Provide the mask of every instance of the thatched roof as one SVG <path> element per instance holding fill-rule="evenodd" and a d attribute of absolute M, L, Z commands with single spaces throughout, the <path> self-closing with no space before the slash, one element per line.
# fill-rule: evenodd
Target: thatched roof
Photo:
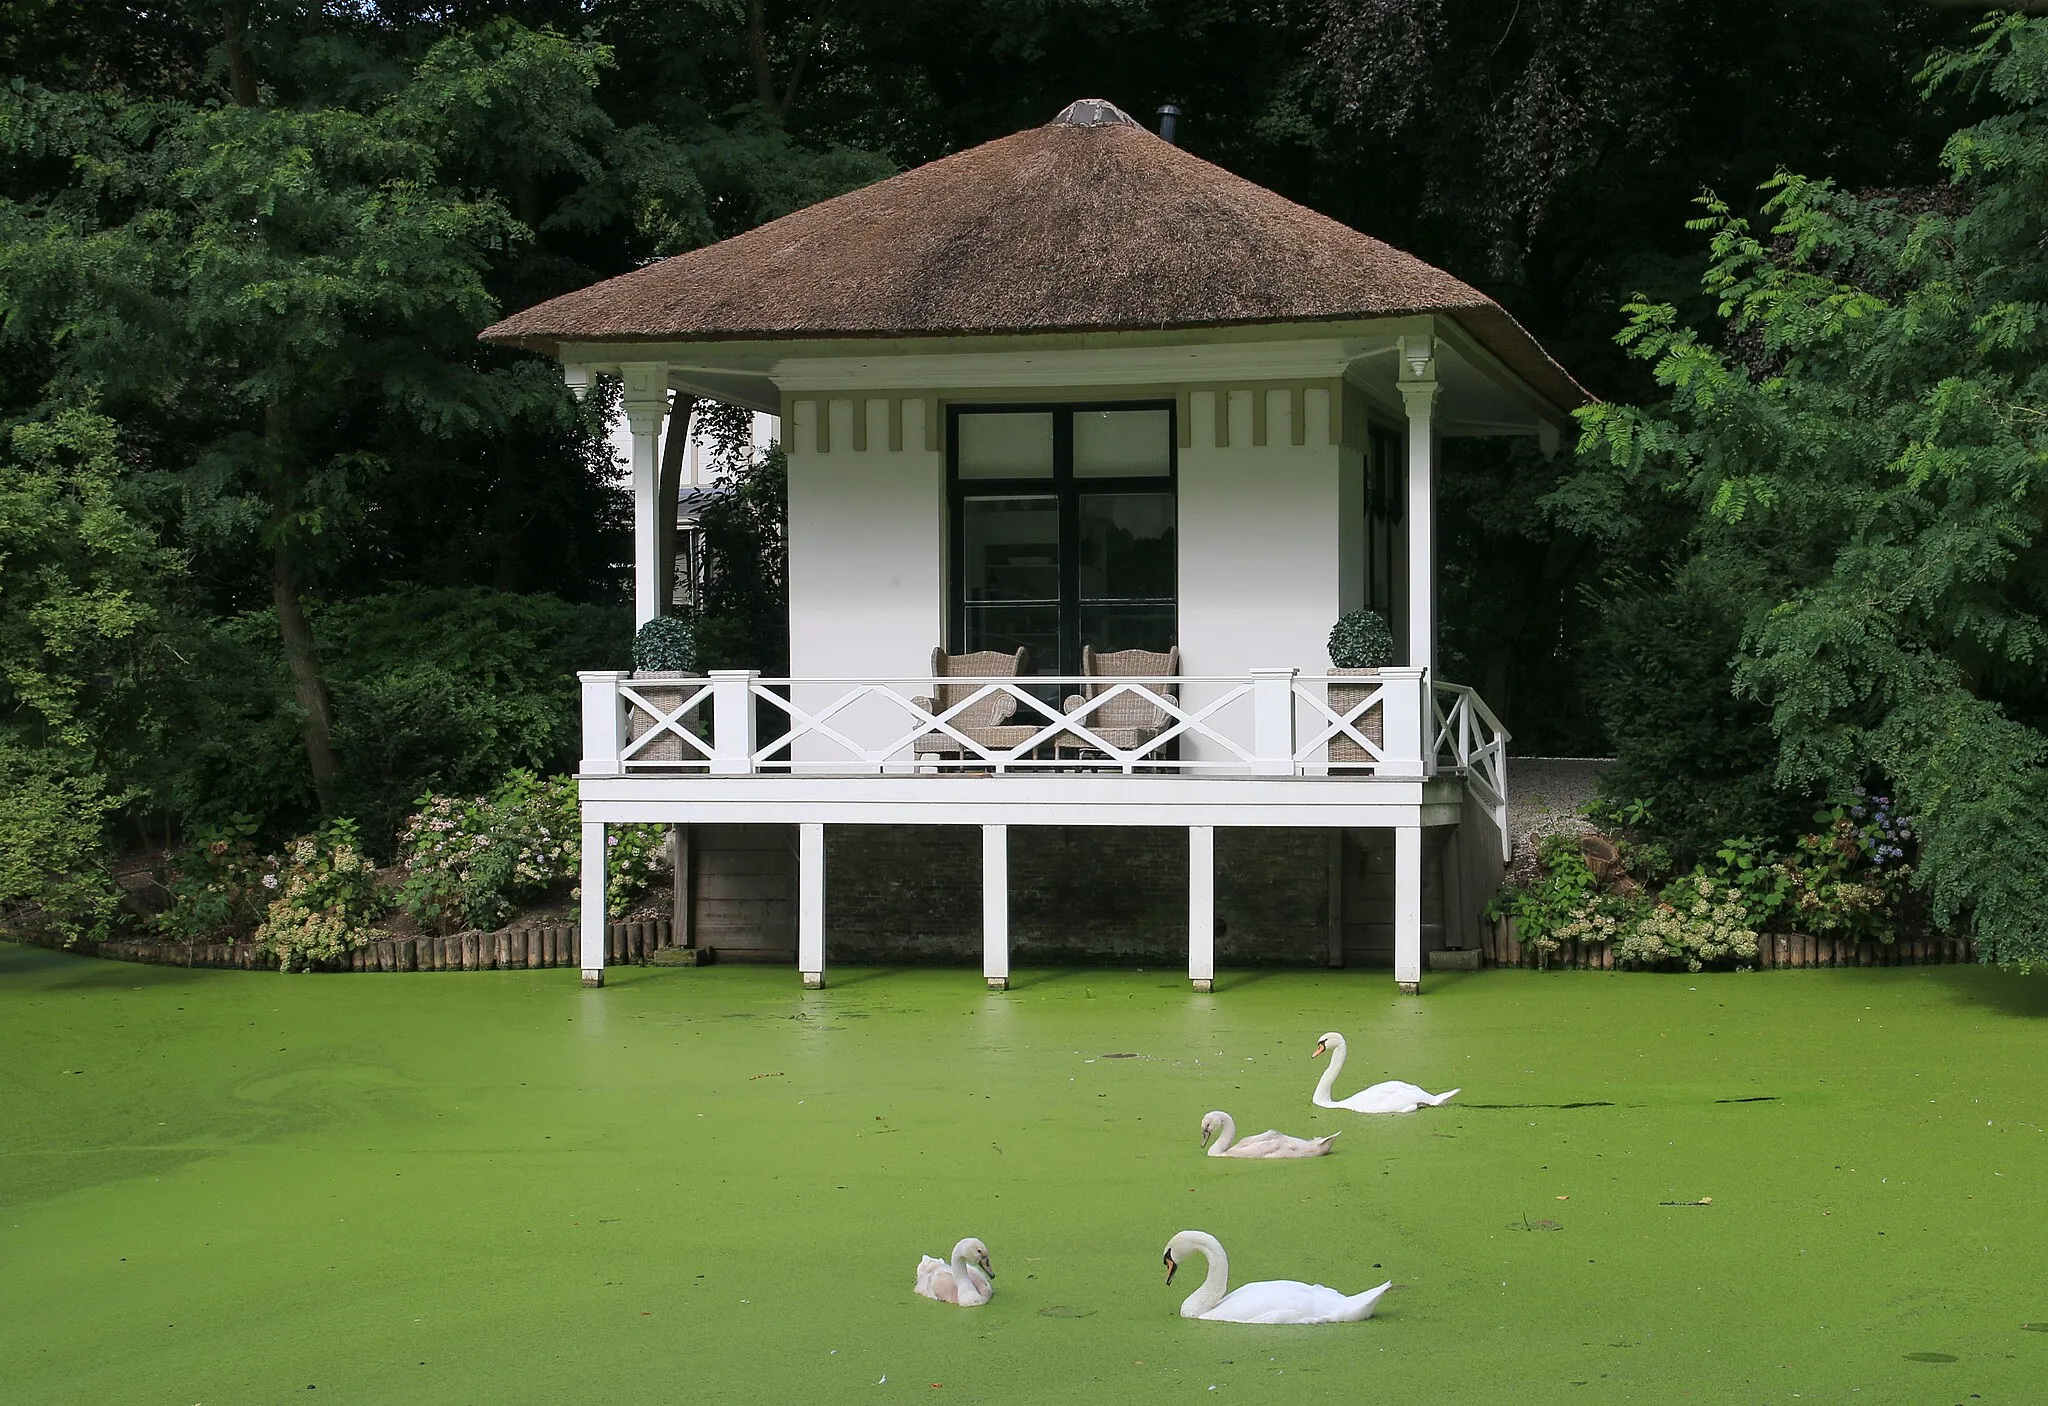
<path fill-rule="evenodd" d="M 1145 330 L 1336 321 L 1425 313 L 1447 314 L 1553 404 L 1571 410 L 1589 397 L 1504 310 L 1478 290 L 1403 252 L 1307 209 L 1161 140 L 1107 104 L 1077 103 L 1053 123 L 993 141 L 799 211 L 731 239 L 665 260 L 527 309 L 484 331 L 483 339 L 552 353 L 562 342 L 816 339 Z"/>

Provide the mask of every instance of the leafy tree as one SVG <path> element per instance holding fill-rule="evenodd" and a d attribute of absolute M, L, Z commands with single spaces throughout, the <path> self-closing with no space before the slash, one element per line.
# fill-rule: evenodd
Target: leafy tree
<path fill-rule="evenodd" d="M 1782 173 L 1769 183 L 1770 240 L 1712 197 L 1698 226 L 1713 236 L 1706 284 L 1731 332 L 1723 348 L 1682 325 L 1674 307 L 1638 300 L 1622 342 L 1651 367 L 1666 398 L 1650 409 L 1603 406 L 1584 413 L 1582 453 L 1602 468 L 1573 495 L 1579 508 L 1605 502 L 1611 532 L 1631 530 L 1630 502 L 1674 496 L 1689 504 L 1697 568 L 1740 594 L 1741 632 L 1734 686 L 1768 707 L 1780 784 L 1797 791 L 1844 790 L 1881 772 L 1918 825 L 1923 883 L 1940 923 L 1969 922 L 1988 958 L 2025 965 L 2048 959 L 2038 900 L 2048 883 L 2048 567 L 2041 536 L 2048 507 L 2048 265 L 2039 243 L 2048 212 L 2048 22 L 2009 15 L 1985 23 L 1975 48 L 1938 54 L 1920 76 L 1929 92 L 1959 91 L 2003 110 L 1954 134 L 1942 154 L 1953 185 L 1927 196 L 1852 195 L 1827 182 Z"/>
<path fill-rule="evenodd" d="M 14 426 L 0 455 L 0 901 L 37 900 L 60 929 L 74 936 L 102 927 L 111 909 L 106 880 L 93 872 L 102 850 L 104 818 L 127 798 L 108 786 L 104 760 L 110 737 L 135 703 L 137 676 L 150 668 L 138 647 L 157 626 L 167 582 L 181 567 L 125 503 L 113 425 L 82 408 Z"/>

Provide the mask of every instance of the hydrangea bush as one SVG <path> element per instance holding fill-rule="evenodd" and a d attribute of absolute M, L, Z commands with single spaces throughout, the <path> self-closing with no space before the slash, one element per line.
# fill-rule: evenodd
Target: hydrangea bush
<path fill-rule="evenodd" d="M 336 820 L 288 845 L 277 879 L 277 892 L 254 939 L 278 959 L 281 971 L 306 970 L 342 956 L 372 940 L 372 924 L 389 909 L 388 895 L 378 882 L 375 868 L 361 851 L 353 821 Z"/>
<path fill-rule="evenodd" d="M 1664 893 L 1664 900 L 1623 931 L 1613 949 L 1616 959 L 1654 967 L 1678 961 L 1695 973 L 1709 963 L 1732 959 L 1738 962 L 1754 962 L 1758 952 L 1757 935 L 1738 889 L 1720 885 L 1704 872 L 1696 872 Z"/>
<path fill-rule="evenodd" d="M 580 830 L 575 781 L 569 777 L 541 778 L 528 771 L 515 771 L 489 795 L 468 797 L 425 795 L 399 836 L 407 874 L 398 901 L 420 923 L 441 932 L 500 926 L 522 904 L 542 901 L 566 887 L 573 898 L 580 871 Z M 665 827 L 654 825 L 611 826 L 607 833 L 607 910 L 621 917 L 668 866 Z"/>

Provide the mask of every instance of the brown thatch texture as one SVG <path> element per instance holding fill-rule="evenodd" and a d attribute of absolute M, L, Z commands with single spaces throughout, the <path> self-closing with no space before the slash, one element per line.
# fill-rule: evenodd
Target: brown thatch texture
<path fill-rule="evenodd" d="M 563 341 L 877 337 L 1155 329 L 1344 320 L 1428 312 L 1447 314 L 1560 408 L 1574 408 L 1589 397 L 1506 312 L 1479 291 L 1421 261 L 1255 185 L 1133 126 L 1054 123 L 976 147 L 778 219 L 752 231 L 529 308 L 483 332 L 483 339 L 551 352 Z"/>

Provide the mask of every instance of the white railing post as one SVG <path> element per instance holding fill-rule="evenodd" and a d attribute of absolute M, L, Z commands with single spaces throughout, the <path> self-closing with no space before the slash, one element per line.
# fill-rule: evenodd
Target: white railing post
<path fill-rule="evenodd" d="M 1294 684 L 1299 671 L 1293 668 L 1253 668 L 1251 672 L 1253 701 L 1253 774 L 1268 776 L 1295 774 L 1296 742 Z"/>
<path fill-rule="evenodd" d="M 744 775 L 754 771 L 755 733 L 755 715 L 753 687 L 760 675 L 754 670 L 714 670 L 709 672 L 713 721 L 709 772 L 715 775 Z"/>
<path fill-rule="evenodd" d="M 1428 693 L 1426 670 L 1412 667 L 1389 667 L 1381 669 L 1384 759 L 1375 774 L 1385 778 L 1422 778 L 1432 773 L 1429 755 L 1433 750 L 1434 717 Z"/>
<path fill-rule="evenodd" d="M 619 684 L 629 676 L 621 671 L 583 671 L 578 674 L 581 687 L 583 754 L 579 767 L 580 774 L 590 776 L 617 776 L 625 773 L 620 757 L 625 731 L 625 710 Z"/>

